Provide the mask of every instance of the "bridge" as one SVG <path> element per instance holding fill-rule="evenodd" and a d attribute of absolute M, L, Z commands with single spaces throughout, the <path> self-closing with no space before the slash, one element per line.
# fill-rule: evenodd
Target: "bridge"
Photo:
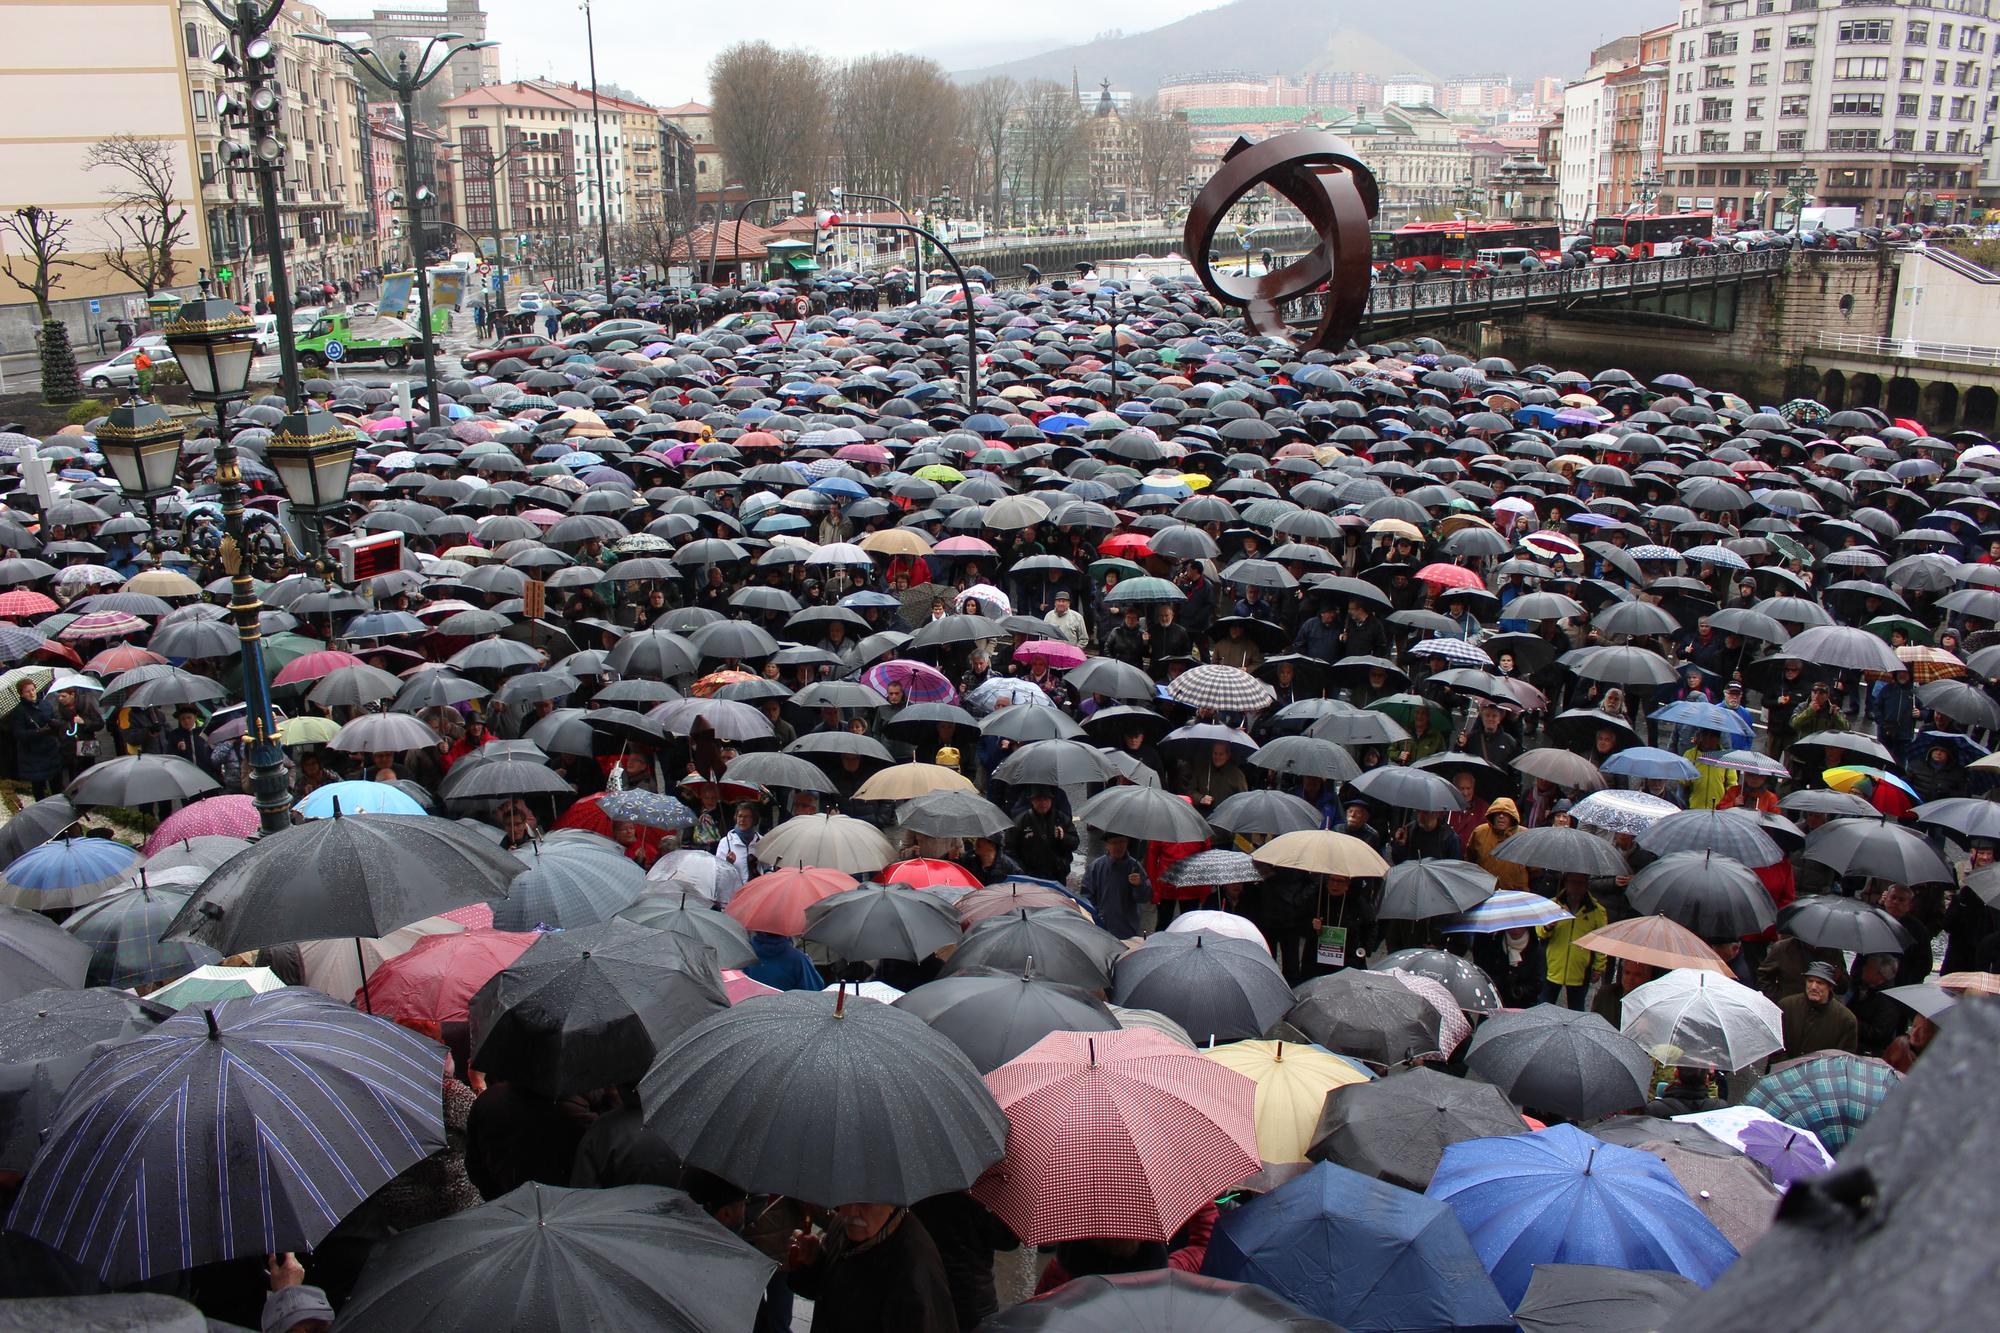
<path fill-rule="evenodd" d="M 1427 328 L 1477 324 L 1538 312 L 1561 313 L 1597 305 L 1648 314 L 1656 321 L 1681 327 L 1700 326 L 1718 327 L 1722 316 L 1734 317 L 1734 300 L 1716 301 L 1715 294 L 1751 282 L 1769 281 L 1784 272 L 1792 251 L 1760 250 L 1514 273 L 1481 278 L 1441 277 L 1419 282 L 1376 283 L 1371 287 L 1361 331 L 1380 337 Z M 1286 306 L 1288 324 L 1312 327 L 1320 318 L 1319 297 L 1312 296 Z"/>

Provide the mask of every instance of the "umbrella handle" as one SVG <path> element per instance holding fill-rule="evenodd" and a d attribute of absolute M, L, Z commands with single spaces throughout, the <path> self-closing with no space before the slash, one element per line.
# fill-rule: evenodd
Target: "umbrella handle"
<path fill-rule="evenodd" d="M 354 937 L 354 944 L 361 981 L 361 988 L 363 1003 L 363 1011 L 372 1015 L 372 998 L 369 992 L 365 955 L 363 951 L 360 937 Z"/>

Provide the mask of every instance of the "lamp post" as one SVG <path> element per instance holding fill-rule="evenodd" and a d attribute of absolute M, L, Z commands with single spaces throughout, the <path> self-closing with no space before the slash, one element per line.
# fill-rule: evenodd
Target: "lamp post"
<path fill-rule="evenodd" d="M 437 384 L 436 353 L 428 277 L 424 269 L 425 246 L 421 206 L 429 191 L 420 189 L 416 168 L 417 151 L 414 112 L 415 95 L 434 80 L 459 54 L 496 45 L 491 41 L 468 41 L 462 34 L 446 33 L 431 37 L 412 60 L 408 48 L 397 51 L 393 70 L 370 46 L 358 46 L 325 34 L 301 33 L 306 40 L 343 50 L 370 76 L 394 93 L 400 106 L 405 144 L 403 192 L 412 251 L 414 284 L 417 289 L 428 423 L 433 429 L 441 424 Z M 443 54 L 433 61 L 433 55 L 442 47 Z"/>
<path fill-rule="evenodd" d="M 603 286 L 606 300 L 611 299 L 612 261 L 608 215 L 608 184 L 605 167 L 603 132 L 594 51 L 594 27 L 590 0 L 582 0 L 581 7 L 585 15 L 598 203 Z"/>
<path fill-rule="evenodd" d="M 745 200 L 735 212 L 733 239 L 740 247 L 740 234 L 745 215 L 751 207 L 763 204 L 787 201 L 790 196 L 764 196 Z M 712 222 L 712 226 L 707 279 L 710 284 L 714 285 L 717 260 L 717 245 L 720 224 L 718 220 Z"/>
<path fill-rule="evenodd" d="M 207 298 L 205 282 L 203 297 L 184 303 L 175 319 L 164 329 L 164 339 L 187 376 L 191 398 L 214 406 L 220 443 L 215 453 L 215 478 L 221 493 L 224 533 L 218 552 L 219 563 L 232 580 L 231 612 L 240 643 L 252 793 L 264 835 L 280 831 L 290 824 L 290 796 L 281 749 L 276 738 L 262 648 L 259 617 L 263 607 L 255 592 L 244 521 L 244 489 L 228 405 L 245 397 L 256 346 L 254 323 L 229 301 Z M 132 461 L 137 479 L 146 481 L 146 470 L 135 449 Z"/>
<path fill-rule="evenodd" d="M 461 154 L 461 166 L 466 169 L 480 169 L 486 180 L 488 197 L 491 207 L 491 238 L 494 248 L 494 265 L 495 273 L 493 289 L 499 300 L 500 314 L 506 310 L 506 266 L 501 220 L 501 209 L 498 185 L 501 173 L 518 165 L 518 155 L 529 148 L 527 144 L 521 143 L 501 151 L 460 143 L 443 145 Z"/>
<path fill-rule="evenodd" d="M 204 5 L 223 27 L 228 37 L 210 53 L 210 60 L 224 69 L 223 81 L 239 91 L 217 97 L 218 117 L 224 125 L 248 132 L 247 141 L 225 137 L 221 146 L 224 164 L 229 170 L 246 171 L 255 177 L 270 273 L 272 306 L 276 321 L 283 397 L 294 408 L 303 400 L 292 323 L 292 295 L 288 279 L 276 181 L 285 153 L 282 117 L 282 91 L 276 79 L 277 52 L 268 34 L 282 7 L 283 0 L 273 0 L 266 6 L 242 0 L 226 10 L 214 0 L 203 0 Z"/>
<path fill-rule="evenodd" d="M 957 278 L 967 320 L 966 378 L 968 390 L 967 404 L 969 409 L 977 404 L 979 387 L 978 368 L 978 317 L 976 305 L 963 269 L 950 248 L 934 235 L 922 228 L 904 224 L 875 222 L 866 223 L 834 222 L 828 226 L 838 229 L 868 229 L 912 232 L 920 242 L 927 242 L 940 252 L 952 268 Z"/>
<path fill-rule="evenodd" d="M 1795 238 L 1801 235 L 1803 208 L 1811 201 L 1817 181 L 1817 169 L 1805 165 L 1792 173 L 1787 190 L 1787 205 L 1793 216 L 1793 233 Z"/>
<path fill-rule="evenodd" d="M 95 435 L 99 451 L 103 453 L 125 495 L 139 501 L 144 510 L 150 534 L 157 540 L 156 501 L 174 490 L 186 428 L 159 404 L 141 400 L 135 393 L 130 399 L 112 410 Z"/>
<path fill-rule="evenodd" d="M 1639 197 L 1639 211 L 1641 215 L 1650 215 L 1655 201 L 1661 190 L 1664 183 L 1662 178 L 1655 172 L 1649 169 L 1635 182 Z"/>

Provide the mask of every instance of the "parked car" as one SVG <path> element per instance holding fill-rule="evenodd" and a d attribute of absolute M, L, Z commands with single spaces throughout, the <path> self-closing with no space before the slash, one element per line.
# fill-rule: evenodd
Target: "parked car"
<path fill-rule="evenodd" d="M 563 340 L 563 346 L 595 352 L 606 350 L 613 342 L 628 341 L 637 344 L 670 340 L 671 333 L 660 324 L 634 319 L 609 319 L 584 332 L 572 335 Z"/>
<path fill-rule="evenodd" d="M 465 370 L 474 373 L 484 373 L 501 360 L 512 358 L 526 359 L 543 350 L 551 350 L 567 354 L 569 349 L 557 344 L 538 334 L 517 334 L 503 338 L 495 346 L 462 353 L 459 359 Z"/>
<path fill-rule="evenodd" d="M 138 374 L 134 361 L 143 350 L 155 368 L 175 363 L 175 357 L 163 343 L 136 343 L 108 360 L 84 369 L 78 378 L 93 390 L 104 390 L 129 388 L 136 385 Z"/>

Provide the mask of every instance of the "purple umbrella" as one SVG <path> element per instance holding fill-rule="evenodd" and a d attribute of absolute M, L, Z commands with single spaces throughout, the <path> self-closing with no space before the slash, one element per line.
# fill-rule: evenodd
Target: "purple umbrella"
<path fill-rule="evenodd" d="M 1829 1171 L 1833 1164 L 1813 1135 L 1776 1120 L 1758 1119 L 1737 1132 L 1737 1138 L 1746 1154 L 1767 1168 L 1777 1186 L 1788 1187 L 1797 1181 Z"/>

